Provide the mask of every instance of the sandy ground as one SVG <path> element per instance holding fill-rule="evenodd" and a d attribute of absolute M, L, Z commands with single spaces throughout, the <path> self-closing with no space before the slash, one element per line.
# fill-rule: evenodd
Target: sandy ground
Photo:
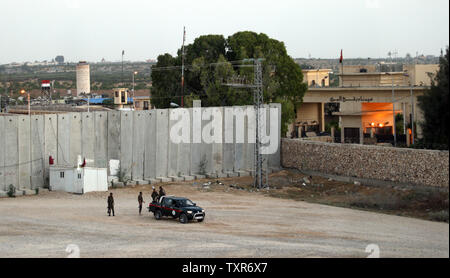
<path fill-rule="evenodd" d="M 191 183 L 166 185 L 167 194 L 188 197 L 206 210 L 206 220 L 202 223 L 194 222 L 184 225 L 173 219 L 156 220 L 145 210 L 142 216 L 138 216 L 137 197 L 138 191 L 143 191 L 146 203 L 150 198 L 151 186 L 140 186 L 135 188 L 113 189 L 116 205 L 116 217 L 108 217 L 106 213 L 106 193 L 91 193 L 83 195 L 75 195 L 59 192 L 44 192 L 39 195 L 0 199 L 0 257 L 67 257 L 66 248 L 70 243 L 79 246 L 81 257 L 367 257 L 366 246 L 370 244 L 378 244 L 381 257 L 449 257 L 449 224 L 404 217 L 269 197 L 259 193 L 233 190 L 228 192 L 224 190 L 203 191 Z"/>

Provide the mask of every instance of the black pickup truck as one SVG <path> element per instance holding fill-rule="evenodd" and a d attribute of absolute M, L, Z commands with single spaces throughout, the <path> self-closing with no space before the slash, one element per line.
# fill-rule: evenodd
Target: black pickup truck
<path fill-rule="evenodd" d="M 150 203 L 148 208 L 149 212 L 153 212 L 155 219 L 160 220 L 164 216 L 175 218 L 179 218 L 179 222 L 184 224 L 191 220 L 196 220 L 201 223 L 205 218 L 205 211 L 190 200 L 186 198 L 170 196 L 162 196 L 158 201 L 154 201 Z"/>

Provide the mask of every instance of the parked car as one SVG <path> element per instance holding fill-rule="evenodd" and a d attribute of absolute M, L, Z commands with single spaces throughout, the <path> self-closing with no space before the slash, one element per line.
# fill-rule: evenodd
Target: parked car
<path fill-rule="evenodd" d="M 148 210 L 153 213 L 156 220 L 160 220 L 164 217 L 171 217 L 175 219 L 179 218 L 179 222 L 185 224 L 192 220 L 196 220 L 201 223 L 205 218 L 205 210 L 198 206 L 190 200 L 186 198 L 181 197 L 167 196 L 162 196 L 158 201 L 154 201 L 149 204 Z"/>

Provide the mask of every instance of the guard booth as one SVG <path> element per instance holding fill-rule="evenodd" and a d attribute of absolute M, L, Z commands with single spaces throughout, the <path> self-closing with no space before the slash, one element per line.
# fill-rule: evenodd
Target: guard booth
<path fill-rule="evenodd" d="M 50 190 L 59 191 L 63 191 L 71 193 L 82 194 L 90 192 L 103 192 L 108 190 L 107 175 L 107 168 L 82 167 L 56 166 L 50 166 L 49 172 L 50 184 Z"/>

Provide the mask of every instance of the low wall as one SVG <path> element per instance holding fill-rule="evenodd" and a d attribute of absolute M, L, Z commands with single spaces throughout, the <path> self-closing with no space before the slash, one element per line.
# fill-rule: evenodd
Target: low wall
<path fill-rule="evenodd" d="M 282 139 L 281 153 L 282 159 L 281 163 L 283 167 L 309 171 L 315 171 L 327 174 L 386 181 L 397 183 L 402 183 L 440 187 L 449 187 L 449 151 L 422 150 L 362 145 L 352 144 L 340 144 L 316 142 L 304 141 L 292 139 Z"/>

